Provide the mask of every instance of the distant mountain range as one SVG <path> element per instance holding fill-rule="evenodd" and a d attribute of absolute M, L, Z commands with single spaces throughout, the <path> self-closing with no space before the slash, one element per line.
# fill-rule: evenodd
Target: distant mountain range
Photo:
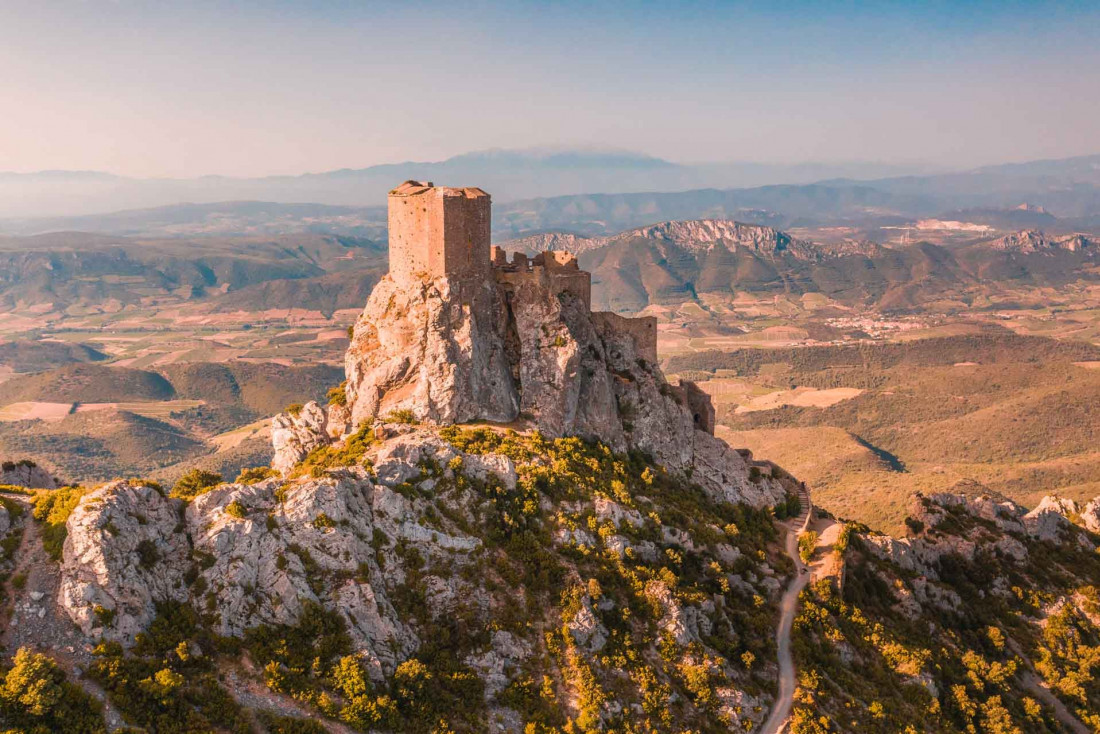
<path fill-rule="evenodd" d="M 831 174 L 854 166 L 687 166 L 633 154 L 562 153 L 539 155 L 507 150 L 456 157 L 436 164 L 408 163 L 301 176 L 242 179 L 215 177 L 187 180 L 139 180 L 94 173 L 0 174 L 0 233 L 20 235 L 62 231 L 82 231 L 142 237 L 261 236 L 313 233 L 348 235 L 383 240 L 386 226 L 385 193 L 406 178 L 426 178 L 439 184 L 475 182 L 494 195 L 494 238 L 501 240 L 552 231 L 566 231 L 586 236 L 608 235 L 661 221 L 700 219 L 732 219 L 784 229 L 836 225 L 862 227 L 873 240 L 876 227 L 905 225 L 926 218 L 987 224 L 999 230 L 1036 229 L 1062 233 L 1100 229 L 1100 155 L 989 167 L 962 173 L 863 179 L 848 177 L 805 182 L 813 174 Z M 873 174 L 883 167 L 857 167 L 860 173 Z M 748 187 L 746 182 L 788 181 Z"/>
<path fill-rule="evenodd" d="M 819 293 L 845 304 L 905 311 L 948 296 L 964 298 L 967 292 L 1025 286 L 1058 286 L 1081 280 L 1100 280 L 1100 239 L 1082 235 L 1052 236 L 1030 230 L 955 247 L 946 247 L 924 242 L 893 248 L 861 242 L 824 246 L 797 239 L 775 228 L 720 220 L 666 222 L 625 232 L 612 237 L 582 238 L 567 234 L 545 234 L 503 243 L 503 248 L 529 250 L 566 248 L 578 251 L 581 267 L 593 273 L 593 306 L 618 311 L 639 311 L 653 304 L 675 304 L 698 299 L 702 295 L 733 297 L 735 292 L 794 294 Z"/>
<path fill-rule="evenodd" d="M 637 153 L 575 150 L 493 150 L 470 153 L 437 162 L 409 162 L 290 176 L 246 178 L 212 176 L 184 179 L 140 179 L 88 171 L 54 171 L 0 174 L 0 218 L 73 217 L 106 212 L 169 206 L 186 202 L 199 205 L 223 202 L 310 203 L 353 208 L 383 206 L 385 193 L 397 183 L 410 178 L 433 180 L 437 185 L 474 183 L 491 192 L 498 204 L 551 197 L 717 189 L 757 189 L 776 186 L 797 187 L 813 183 L 847 192 L 842 196 L 870 211 L 933 211 L 956 207 L 998 206 L 1035 200 L 1059 217 L 1100 214 L 1100 156 L 990 166 L 963 172 L 933 173 L 915 167 L 853 162 L 790 164 L 725 163 L 681 164 Z M 299 212 L 295 215 L 331 217 L 339 212 Z M 774 200 L 776 192 L 759 191 L 755 199 Z"/>

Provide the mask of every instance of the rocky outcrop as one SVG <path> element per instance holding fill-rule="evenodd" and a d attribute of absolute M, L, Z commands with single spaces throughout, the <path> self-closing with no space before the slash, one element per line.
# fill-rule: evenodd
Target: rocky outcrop
<path fill-rule="evenodd" d="M 57 480 L 47 471 L 32 461 L 24 459 L 19 461 L 4 461 L 0 466 L 0 485 L 9 485 L 37 489 L 56 489 L 59 485 Z"/>
<path fill-rule="evenodd" d="M 1100 496 L 1087 503 L 1081 512 L 1080 516 L 1082 524 L 1088 531 L 1095 533 L 1100 534 Z"/>
<path fill-rule="evenodd" d="M 491 283 L 452 283 L 443 277 L 404 288 L 387 275 L 376 286 L 355 326 L 353 338 L 345 357 L 346 387 L 352 425 L 399 411 L 408 411 L 418 419 L 440 423 L 459 423 L 479 419 L 508 422 L 516 419 L 520 406 L 504 351 L 507 326 L 507 308 L 501 292 Z"/>
<path fill-rule="evenodd" d="M 166 499 L 159 489 L 138 483 L 120 481 L 108 484 L 84 496 L 67 520 L 67 537 L 64 544 L 59 603 L 84 634 L 130 643 L 155 617 L 157 603 L 171 601 L 186 602 L 190 596 L 184 578 L 190 564 L 190 548 L 181 521 L 182 501 Z"/>
<path fill-rule="evenodd" d="M 535 428 L 549 437 L 574 435 L 602 441 L 617 451 L 642 450 L 669 469 L 690 475 L 717 499 L 763 506 L 783 497 L 782 484 L 766 476 L 750 479 L 750 468 L 740 455 L 697 425 L 695 411 L 685 398 L 686 391 L 668 384 L 647 345 L 618 320 L 591 313 L 582 297 L 568 290 L 556 292 L 545 278 L 511 278 L 506 289 L 492 282 L 451 282 L 446 278 L 401 285 L 388 276 L 378 284 L 357 323 L 345 364 L 352 427 L 401 412 L 426 423 L 447 424 L 485 420 Z M 302 451 L 277 448 L 277 468 L 285 472 Z M 300 444 L 289 438 L 288 448 Z"/>
<path fill-rule="evenodd" d="M 200 584 L 207 590 L 209 610 L 215 615 L 218 634 L 240 636 L 248 628 L 263 624 L 295 624 L 309 604 L 332 606 L 343 616 L 357 649 L 376 678 L 388 673 L 417 646 L 416 636 L 399 621 L 388 599 L 371 543 L 374 529 L 372 506 L 375 488 L 365 477 L 350 475 L 305 480 L 284 485 L 281 481 L 267 481 L 252 485 L 223 485 L 197 498 L 187 509 L 186 518 L 197 556 L 204 561 Z"/>
<path fill-rule="evenodd" d="M 310 400 L 296 414 L 288 413 L 279 414 L 272 420 L 271 437 L 274 454 L 271 466 L 278 471 L 285 474 L 315 448 L 330 443 L 333 438 L 329 430 L 330 421 L 328 412 L 315 402 Z"/>
<path fill-rule="evenodd" d="M 1097 242 L 1088 236 L 1081 234 L 1075 234 L 1059 236 L 1051 236 L 1036 230 L 1025 230 L 1006 235 L 987 244 L 989 248 L 996 250 L 1026 254 L 1063 250 L 1073 252 L 1078 252 L 1097 249 Z"/>
<path fill-rule="evenodd" d="M 1071 500 L 1046 495 L 1039 504 L 1022 518 L 1029 534 L 1041 540 L 1053 542 L 1059 542 L 1072 524 L 1069 518 L 1078 514 L 1078 505 Z"/>
<path fill-rule="evenodd" d="M 504 243 L 505 248 L 534 254 L 545 250 L 565 250 L 576 254 L 635 239 L 644 239 L 664 242 L 689 252 L 704 252 L 720 247 L 733 251 L 745 249 L 770 257 L 788 252 L 799 259 L 818 260 L 822 254 L 813 243 L 793 238 L 788 234 L 768 226 L 744 223 L 728 219 L 704 219 L 699 220 L 668 221 L 624 231 L 616 235 L 586 238 L 574 234 L 554 232 L 538 234 Z"/>

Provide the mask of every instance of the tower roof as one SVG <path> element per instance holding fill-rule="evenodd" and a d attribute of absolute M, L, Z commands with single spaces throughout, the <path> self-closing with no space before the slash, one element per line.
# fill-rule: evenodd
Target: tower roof
<path fill-rule="evenodd" d="M 423 181 L 407 180 L 388 193 L 392 196 L 417 196 L 431 194 L 448 197 L 455 196 L 461 196 L 467 198 L 489 197 L 488 193 L 477 187 L 436 187 L 431 181 Z"/>

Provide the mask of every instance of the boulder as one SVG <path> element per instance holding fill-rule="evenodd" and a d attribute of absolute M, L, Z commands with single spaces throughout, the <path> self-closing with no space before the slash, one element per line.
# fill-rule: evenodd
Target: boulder
<path fill-rule="evenodd" d="M 0 485 L 9 485 L 35 489 L 55 489 L 60 485 L 51 474 L 43 468 L 28 460 L 6 461 L 0 463 Z"/>
<path fill-rule="evenodd" d="M 181 521 L 182 501 L 166 498 L 159 489 L 136 482 L 115 481 L 84 496 L 67 520 L 67 536 L 63 548 L 59 602 L 74 623 L 87 635 L 131 643 L 135 635 L 145 629 L 155 616 L 157 603 L 172 601 L 187 602 L 188 590 L 184 578 L 190 565 L 190 548 Z"/>
<path fill-rule="evenodd" d="M 271 437 L 274 454 L 271 466 L 284 475 L 310 453 L 313 449 L 331 442 L 328 425 L 329 421 L 325 411 L 313 400 L 304 405 L 296 415 L 285 413 L 279 414 L 272 420 Z"/>

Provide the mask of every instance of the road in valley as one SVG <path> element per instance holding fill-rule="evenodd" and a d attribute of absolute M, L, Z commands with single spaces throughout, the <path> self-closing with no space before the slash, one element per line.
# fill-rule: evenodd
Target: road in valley
<path fill-rule="evenodd" d="M 761 730 L 762 734 L 777 734 L 784 731 L 793 706 L 793 698 L 796 685 L 795 671 L 790 647 L 793 622 L 798 610 L 799 595 L 811 579 L 808 567 L 802 563 L 798 553 L 798 536 L 810 524 L 811 506 L 808 494 L 804 489 L 799 495 L 804 509 L 802 513 L 787 529 L 786 550 L 795 565 L 795 575 L 782 598 L 780 606 L 781 615 L 776 635 L 779 669 L 779 693 L 770 715 Z"/>

